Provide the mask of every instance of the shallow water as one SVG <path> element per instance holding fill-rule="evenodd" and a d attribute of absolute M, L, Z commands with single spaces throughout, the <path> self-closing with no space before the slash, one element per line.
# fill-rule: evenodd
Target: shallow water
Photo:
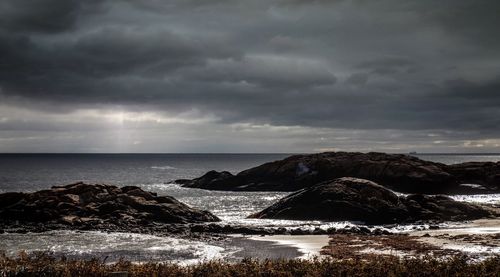
<path fill-rule="evenodd" d="M 110 262 L 116 261 L 120 258 L 132 261 L 166 261 L 188 263 L 195 263 L 202 260 L 218 259 L 225 258 L 232 249 L 227 249 L 208 243 L 183 239 L 142 234 L 90 231 L 52 231 L 36 234 L 0 234 L 0 248 L 5 250 L 7 255 L 14 255 L 23 250 L 31 252 L 48 252 L 57 255 L 64 255 L 70 258 L 86 258 L 97 257 Z"/>

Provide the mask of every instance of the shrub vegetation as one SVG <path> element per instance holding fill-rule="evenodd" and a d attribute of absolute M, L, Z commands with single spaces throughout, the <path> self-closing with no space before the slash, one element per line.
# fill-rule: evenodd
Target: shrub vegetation
<path fill-rule="evenodd" d="M 430 257 L 414 258 L 404 258 L 375 256 L 370 259 L 352 259 L 336 260 L 332 259 L 292 260 L 260 260 L 246 259 L 236 263 L 231 263 L 224 261 L 208 261 L 193 265 L 185 266 L 169 263 L 134 263 L 123 260 L 112 264 L 108 264 L 98 259 L 84 260 L 72 260 L 44 254 L 29 255 L 21 253 L 16 257 L 12 258 L 5 255 L 0 255 L 0 276 L 140 276 L 262 276 L 500 276 L 500 257 L 492 257 L 479 262 L 473 261 L 464 256 L 456 256 L 445 260 Z M 117 272 L 127 273 L 121 275 Z"/>

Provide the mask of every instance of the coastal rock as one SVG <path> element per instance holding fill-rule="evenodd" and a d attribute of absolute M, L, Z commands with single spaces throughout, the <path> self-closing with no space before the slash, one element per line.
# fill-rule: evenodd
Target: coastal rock
<path fill-rule="evenodd" d="M 493 190 L 493 191 L 500 192 L 500 162 L 468 162 L 464 163 L 448 165 L 445 169 L 458 180 L 461 185 L 459 189 L 461 189 L 466 192 L 472 188 L 476 190 L 480 193 L 487 193 Z"/>
<path fill-rule="evenodd" d="M 0 223 L 7 226 L 9 222 L 16 222 L 20 224 L 43 222 L 41 223 L 89 227 L 104 226 L 123 226 L 127 227 L 144 226 L 154 223 L 169 223 L 215 222 L 220 220 L 208 211 L 197 210 L 186 205 L 169 196 L 158 196 L 154 193 L 144 191 L 138 187 L 127 187 L 119 188 L 115 186 L 107 185 L 77 183 L 65 186 L 55 186 L 48 190 L 44 190 L 32 193 L 8 193 L 0 194 Z"/>
<path fill-rule="evenodd" d="M 205 188 L 217 186 L 222 186 L 226 180 L 230 180 L 235 176 L 229 172 L 225 171 L 220 172 L 213 170 L 208 172 L 202 176 L 191 180 L 187 179 L 181 179 L 174 181 L 177 183 L 187 187 L 198 188 Z M 230 186 L 230 182 L 224 185 L 226 186 Z"/>
<path fill-rule="evenodd" d="M 343 177 L 352 177 L 361 178 L 373 181 L 383 186 L 399 192 L 432 194 L 441 193 L 475 193 L 498 192 L 500 181 L 500 163 L 469 163 L 454 165 L 447 165 L 440 163 L 425 161 L 413 156 L 400 154 L 341 152 L 328 152 L 324 153 L 303 155 L 295 155 L 282 160 L 271 162 L 246 170 L 234 175 L 228 172 L 211 171 L 199 178 L 191 180 L 177 180 L 176 182 L 184 186 L 214 190 L 249 191 L 294 191 L 312 186 L 321 182 Z M 460 186 L 465 183 L 476 184 L 476 186 Z"/>
<path fill-rule="evenodd" d="M 357 221 L 374 224 L 408 223 L 423 220 L 454 221 L 475 219 L 493 216 L 491 212 L 476 205 L 458 202 L 448 197 L 442 196 L 410 195 L 406 197 L 399 197 L 391 191 L 371 181 L 357 178 L 344 177 L 322 183 L 312 187 L 301 190 L 282 199 L 278 202 L 262 211 L 250 216 L 252 218 L 263 218 L 297 220 L 351 221 Z"/>

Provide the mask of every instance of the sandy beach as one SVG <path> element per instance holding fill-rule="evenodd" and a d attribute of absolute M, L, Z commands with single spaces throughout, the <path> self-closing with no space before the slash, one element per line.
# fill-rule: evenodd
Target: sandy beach
<path fill-rule="evenodd" d="M 320 251 L 323 247 L 327 245 L 330 239 L 328 235 L 277 235 L 273 236 L 251 236 L 249 239 L 256 241 L 262 241 L 271 242 L 276 245 L 288 246 L 296 249 L 302 254 L 296 258 L 312 258 L 321 255 Z"/>

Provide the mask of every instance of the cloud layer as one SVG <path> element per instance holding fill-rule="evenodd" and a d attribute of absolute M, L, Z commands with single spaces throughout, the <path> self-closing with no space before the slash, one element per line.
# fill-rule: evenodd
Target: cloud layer
<path fill-rule="evenodd" d="M 0 5 L 0 151 L 71 152 L 100 152 L 111 148 L 118 129 L 125 138 L 121 146 L 111 151 L 225 152 L 306 152 L 333 149 L 397 151 L 417 150 L 430 151 L 497 151 L 500 126 L 500 38 L 498 34 L 500 4 L 496 1 L 447 0 L 443 1 L 358 0 L 312 1 L 261 0 L 253 1 L 131 1 L 5 0 Z M 102 137 L 104 142 L 87 142 L 89 134 Z"/>

